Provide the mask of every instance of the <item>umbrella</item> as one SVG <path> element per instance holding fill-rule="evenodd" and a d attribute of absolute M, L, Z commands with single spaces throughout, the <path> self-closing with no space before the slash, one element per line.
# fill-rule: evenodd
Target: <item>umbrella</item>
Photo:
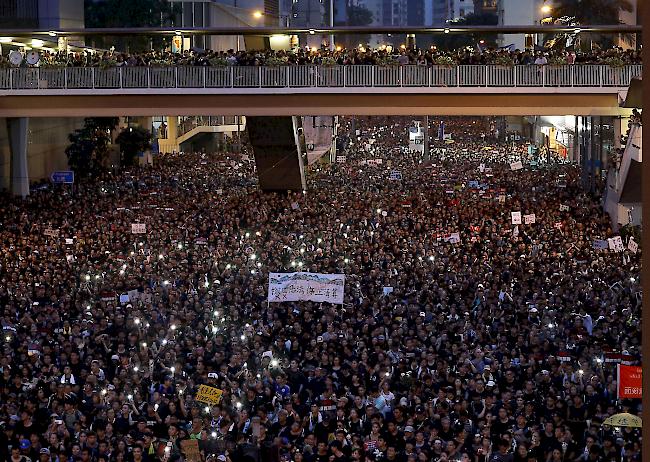
<path fill-rule="evenodd" d="M 620 413 L 612 416 L 606 419 L 603 423 L 603 425 L 608 425 L 616 427 L 623 427 L 642 428 L 642 421 L 640 417 L 627 413 Z"/>

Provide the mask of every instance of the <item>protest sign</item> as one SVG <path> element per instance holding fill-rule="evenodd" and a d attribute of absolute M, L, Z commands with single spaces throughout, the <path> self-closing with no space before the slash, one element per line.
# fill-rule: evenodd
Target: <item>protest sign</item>
<path fill-rule="evenodd" d="M 642 399 L 642 368 L 638 366 L 628 366 L 619 364 L 617 371 L 618 398 L 622 399 L 631 398 L 635 398 Z"/>
<path fill-rule="evenodd" d="M 58 237 L 59 235 L 59 230 L 57 229 L 47 228 L 43 231 L 43 235 L 51 237 Z"/>
<path fill-rule="evenodd" d="M 196 401 L 212 405 L 220 404 L 219 403 L 221 400 L 223 394 L 222 390 L 215 387 L 211 387 L 206 385 L 200 385 L 197 391 L 195 398 Z"/>
<path fill-rule="evenodd" d="M 635 254 L 638 252 L 638 245 L 634 239 L 632 238 L 631 237 L 628 243 L 628 250 Z"/>
<path fill-rule="evenodd" d="M 536 218 L 535 214 L 528 214 L 523 216 L 524 222 L 524 224 L 532 224 L 536 223 Z"/>
<path fill-rule="evenodd" d="M 522 223 L 522 218 L 520 210 L 515 212 L 511 212 L 511 218 L 512 224 L 513 224 L 517 225 Z"/>
<path fill-rule="evenodd" d="M 201 456 L 199 448 L 199 441 L 196 439 L 188 439 L 180 441 L 181 450 L 184 455 L 187 462 L 201 462 Z"/>
<path fill-rule="evenodd" d="M 609 249 L 615 252 L 622 252 L 624 249 L 624 247 L 621 236 L 616 236 L 613 238 L 609 238 L 608 241 L 608 245 Z"/>
<path fill-rule="evenodd" d="M 511 171 L 516 171 L 524 168 L 521 161 L 517 161 L 510 164 L 510 167 Z"/>
<path fill-rule="evenodd" d="M 336 159 L 336 163 L 345 163 L 346 161 L 346 156 L 337 156 Z"/>
<path fill-rule="evenodd" d="M 497 196 L 497 198 L 499 203 L 505 203 L 506 196 L 505 194 L 501 194 Z"/>
<path fill-rule="evenodd" d="M 146 224 L 142 223 L 134 223 L 131 225 L 132 233 L 133 234 L 145 234 L 146 232 Z"/>
<path fill-rule="evenodd" d="M 385 295 L 385 296 L 393 292 L 394 288 L 392 287 L 383 287 L 383 295 Z"/>
<path fill-rule="evenodd" d="M 560 211 L 567 211 L 567 213 L 570 209 L 569 206 L 565 205 L 563 205 L 561 204 L 559 208 Z"/>
<path fill-rule="evenodd" d="M 133 302 L 137 300 L 140 297 L 138 289 L 128 290 L 127 294 L 129 298 L 129 301 Z"/>
<path fill-rule="evenodd" d="M 599 239 L 595 239 L 592 243 L 592 248 L 600 250 L 604 250 L 608 248 L 608 241 Z"/>
<path fill-rule="evenodd" d="M 301 272 L 296 272 L 292 273 L 269 273 L 268 302 L 303 301 L 325 302 L 337 304 L 343 304 L 345 274 L 328 274 Z"/>
<path fill-rule="evenodd" d="M 396 170 L 392 170 L 390 173 L 390 180 L 402 180 L 402 176 L 400 171 Z"/>
<path fill-rule="evenodd" d="M 456 233 L 451 233 L 450 238 L 449 236 L 448 242 L 453 244 L 460 243 L 460 236 L 458 232 L 454 232 Z"/>

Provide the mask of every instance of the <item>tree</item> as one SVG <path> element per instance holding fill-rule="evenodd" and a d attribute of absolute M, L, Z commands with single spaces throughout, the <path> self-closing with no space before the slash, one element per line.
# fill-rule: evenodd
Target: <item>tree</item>
<path fill-rule="evenodd" d="M 139 126 L 124 128 L 116 138 L 116 143 L 120 144 L 120 150 L 122 154 L 122 166 L 131 166 L 136 164 L 139 153 L 152 148 L 152 136 L 151 132 Z"/>
<path fill-rule="evenodd" d="M 109 169 L 107 164 L 108 156 L 108 146 L 110 142 L 110 131 L 118 124 L 118 118 L 104 117 L 106 118 L 88 118 L 84 119 L 84 126 L 69 135 L 70 144 L 65 151 L 68 161 L 69 167 L 74 170 L 76 175 L 82 177 L 88 177 L 97 176 Z"/>
<path fill-rule="evenodd" d="M 335 26 L 369 26 L 373 21 L 373 13 L 368 9 L 362 6 L 354 5 L 348 0 L 346 0 L 345 5 L 346 13 L 344 22 L 338 21 L 335 22 Z M 357 35 L 342 35 L 337 38 L 337 42 L 347 47 L 353 47 L 360 43 L 365 44 L 369 41 L 369 34 L 361 34 Z M 335 18 L 337 15 L 338 2 L 334 4 L 335 12 Z M 329 25 L 329 9 L 326 13 L 326 17 Z"/>
<path fill-rule="evenodd" d="M 347 11 L 348 25 L 353 26 L 366 26 L 371 24 L 373 20 L 373 15 L 371 11 L 364 7 L 355 5 L 348 5 Z"/>
<path fill-rule="evenodd" d="M 620 12 L 633 12 L 633 4 L 628 0 L 557 0 L 553 9 L 553 16 L 558 18 L 563 17 L 574 17 L 577 22 L 582 25 L 615 25 L 621 23 L 619 16 Z"/>
<path fill-rule="evenodd" d="M 634 11 L 633 4 L 628 0 L 557 0 L 552 12 L 554 18 L 574 18 L 575 22 L 581 25 L 616 25 L 624 23 L 620 20 L 620 12 L 630 12 Z M 613 44 L 612 35 L 592 34 L 585 34 L 585 37 L 599 44 L 604 48 L 609 47 Z M 583 40 L 582 43 L 586 44 L 590 40 Z"/>
<path fill-rule="evenodd" d="M 469 34 L 445 34 L 434 37 L 434 44 L 439 48 L 445 50 L 456 50 L 468 46 L 474 48 L 482 39 L 486 46 L 496 46 L 497 34 L 485 34 L 471 33 Z M 464 26 L 473 26 L 498 25 L 498 18 L 496 14 L 490 13 L 481 13 L 479 14 L 470 14 L 454 22 L 453 25 Z"/>
<path fill-rule="evenodd" d="M 180 13 L 180 4 L 173 5 L 167 0 L 85 0 L 85 28 L 112 28 L 173 26 L 176 15 Z M 140 51 L 146 51 L 153 47 L 162 47 L 166 39 L 159 37 L 150 38 L 141 36 L 131 37 L 120 37 L 104 36 L 87 40 L 87 42 L 93 41 L 96 46 L 107 49 L 114 45 L 117 50 Z"/>

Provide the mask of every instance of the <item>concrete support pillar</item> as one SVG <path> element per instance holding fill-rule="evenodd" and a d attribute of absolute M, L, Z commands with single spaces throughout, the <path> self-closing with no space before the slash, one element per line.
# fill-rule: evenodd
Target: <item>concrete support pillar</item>
<path fill-rule="evenodd" d="M 429 160 L 430 158 L 429 141 L 430 143 L 429 134 L 429 115 L 425 116 L 424 115 L 423 129 L 424 141 L 423 139 L 424 155 L 424 159 Z"/>
<path fill-rule="evenodd" d="M 11 160 L 11 190 L 13 195 L 25 198 L 29 193 L 29 180 L 27 156 L 29 119 L 25 117 L 19 118 L 7 118 L 6 121 L 10 144 Z"/>

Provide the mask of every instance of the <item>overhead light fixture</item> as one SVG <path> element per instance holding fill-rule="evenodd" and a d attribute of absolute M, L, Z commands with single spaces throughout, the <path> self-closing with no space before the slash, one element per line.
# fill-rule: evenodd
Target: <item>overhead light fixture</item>
<path fill-rule="evenodd" d="M 33 39 L 31 42 L 31 46 L 35 48 L 39 48 L 43 46 L 44 42 L 42 40 L 38 39 Z"/>
<path fill-rule="evenodd" d="M 579 28 L 575 28 L 574 31 L 575 34 L 579 34 L 581 31 L 581 29 Z"/>
<path fill-rule="evenodd" d="M 175 33 L 175 35 L 180 36 L 182 35 L 182 31 L 178 30 L 176 30 Z"/>
<path fill-rule="evenodd" d="M 309 29 L 309 33 L 310 35 L 314 35 L 315 33 L 315 31 L 313 29 Z"/>
<path fill-rule="evenodd" d="M 450 33 L 450 29 L 449 28 L 445 28 L 444 31 L 445 35 L 446 34 Z"/>
<path fill-rule="evenodd" d="M 12 39 L 11 37 L 0 37 L 0 43 L 9 43 L 13 40 Z"/>
<path fill-rule="evenodd" d="M 54 31 L 49 31 L 48 34 L 49 36 L 53 37 L 57 36 L 57 33 Z"/>
<path fill-rule="evenodd" d="M 259 19 L 260 18 L 264 15 L 263 14 L 261 11 L 257 10 L 258 11 L 254 11 L 253 14 L 254 17 Z"/>
<path fill-rule="evenodd" d="M 545 14 L 547 14 L 551 12 L 551 7 L 548 5 L 543 5 L 541 8 L 541 12 Z"/>

